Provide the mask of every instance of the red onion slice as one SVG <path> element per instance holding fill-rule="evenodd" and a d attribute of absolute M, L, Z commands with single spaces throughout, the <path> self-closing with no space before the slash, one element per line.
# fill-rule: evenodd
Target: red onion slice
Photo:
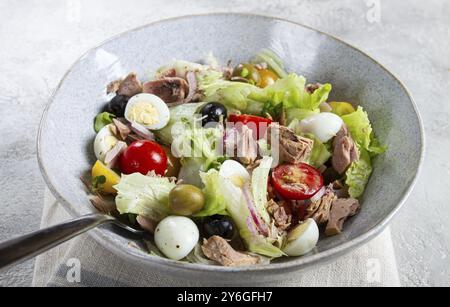
<path fill-rule="evenodd" d="M 157 222 L 142 216 L 138 216 L 136 220 L 137 220 L 138 224 L 145 230 L 152 234 L 154 234 L 157 224 Z"/>
<path fill-rule="evenodd" d="M 259 216 L 256 211 L 255 206 L 247 186 L 246 185 L 243 189 L 243 194 L 248 207 L 252 218 L 255 225 L 259 232 L 263 235 L 267 237 L 269 234 L 269 230 L 268 226 L 264 223 Z"/>
<path fill-rule="evenodd" d="M 323 187 L 310 199 L 312 201 L 310 202 L 315 202 L 320 201 L 322 197 L 323 197 L 326 192 L 326 190 L 325 186 Z"/>
<path fill-rule="evenodd" d="M 255 235 L 259 235 L 259 233 L 255 227 L 255 225 L 253 221 L 252 217 L 248 217 L 246 220 L 246 223 L 247 227 L 252 234 Z"/>
<path fill-rule="evenodd" d="M 143 126 L 137 123 L 133 122 L 131 124 L 131 130 L 139 136 L 146 140 L 154 141 L 155 139 L 155 137 L 153 133 Z"/>

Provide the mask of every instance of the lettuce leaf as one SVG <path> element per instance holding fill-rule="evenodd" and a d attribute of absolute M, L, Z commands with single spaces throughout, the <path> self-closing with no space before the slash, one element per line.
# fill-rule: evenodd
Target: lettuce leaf
<path fill-rule="evenodd" d="M 184 120 L 179 124 L 181 125 L 177 131 L 173 131 L 173 139 L 171 147 L 172 151 L 176 157 L 180 158 L 182 166 L 178 177 L 186 183 L 202 187 L 202 182 L 200 176 L 200 172 L 205 172 L 213 168 L 219 167 L 224 160 L 223 153 L 221 149 L 223 137 L 223 132 L 219 127 L 213 128 L 202 128 L 199 121 L 190 119 L 191 120 Z"/>
<path fill-rule="evenodd" d="M 320 104 L 327 100 L 332 88 L 331 84 L 324 84 L 311 95 L 306 89 L 306 79 L 302 76 L 292 73 L 278 80 L 272 85 L 265 88 L 260 92 L 251 93 L 250 98 L 259 101 L 270 101 L 274 104 L 282 103 L 285 109 L 295 108 L 313 111 L 319 108 Z"/>
<path fill-rule="evenodd" d="M 261 91 L 261 89 L 253 85 L 245 83 L 228 81 L 223 79 L 221 74 L 219 78 L 217 72 L 212 71 L 198 76 L 199 82 L 199 89 L 203 91 L 205 102 L 217 102 L 221 103 L 231 110 L 252 114 L 261 114 L 265 104 L 253 100 L 248 96 L 252 93 Z"/>
<path fill-rule="evenodd" d="M 178 175 L 178 179 L 187 184 L 190 184 L 200 188 L 202 187 L 202 180 L 200 176 L 201 172 L 205 172 L 208 170 L 208 166 L 202 158 L 185 158 L 181 160 L 182 164 Z"/>
<path fill-rule="evenodd" d="M 226 206 L 226 201 L 221 191 L 219 176 L 219 171 L 213 169 L 205 173 L 200 174 L 204 187 L 203 192 L 205 196 L 205 206 L 202 211 L 195 215 L 197 217 L 204 217 L 216 215 L 227 215 Z"/>
<path fill-rule="evenodd" d="M 356 111 L 350 114 L 341 117 L 345 123 L 348 127 L 351 134 L 353 138 L 360 147 L 365 150 L 373 154 L 381 154 L 385 152 L 387 148 L 379 143 L 375 136 L 367 113 L 362 107 L 358 107 Z"/>
<path fill-rule="evenodd" d="M 116 117 L 115 115 L 107 112 L 104 112 L 97 115 L 94 122 L 94 129 L 97 134 L 103 127 L 104 127 L 112 123 L 114 118 Z"/>
<path fill-rule="evenodd" d="M 171 182 L 168 178 L 155 176 L 145 176 L 139 173 L 128 175 L 123 175 L 118 185 L 113 187 L 118 191 L 116 198 L 116 206 L 120 214 L 126 214 L 130 213 L 140 215 L 155 221 L 160 221 L 169 215 L 169 210 L 168 199 L 170 191 L 175 187 L 175 183 Z"/>
<path fill-rule="evenodd" d="M 272 85 L 262 89 L 250 84 L 224 80 L 222 75 L 217 74 L 217 72 L 210 71 L 198 74 L 199 84 L 199 88 L 204 92 L 204 101 L 209 102 L 219 102 L 223 104 L 231 110 L 249 114 L 261 115 L 269 110 L 276 111 L 279 106 L 287 110 L 286 113 L 291 119 L 297 117 L 303 120 L 303 116 L 299 113 L 306 114 L 308 111 L 317 113 L 321 103 L 327 100 L 330 92 L 332 88 L 330 84 L 323 85 L 312 94 L 308 93 L 305 88 L 306 84 L 306 78 L 294 74 L 290 74 L 285 77 L 278 80 Z"/>
<path fill-rule="evenodd" d="M 385 153 L 387 149 L 387 147 L 386 145 L 382 145 L 379 140 L 375 137 L 375 136 L 373 132 L 371 135 L 371 141 L 370 146 L 368 150 L 371 156 L 371 157 L 375 157 L 377 155 Z"/>
<path fill-rule="evenodd" d="M 270 223 L 270 217 L 268 213 L 266 208 L 267 200 L 267 184 L 269 180 L 269 175 L 273 159 L 269 157 L 264 157 L 261 162 L 259 166 L 255 169 L 252 174 L 251 185 L 254 202 L 257 210 L 261 218 L 269 225 Z"/>
<path fill-rule="evenodd" d="M 359 161 L 353 163 L 347 171 L 346 174 L 346 183 L 349 188 L 349 193 L 352 198 L 357 198 L 363 195 L 366 186 L 369 180 L 372 173 L 372 169 L 371 158 L 369 152 L 363 148 L 358 147 L 360 155 Z"/>
<path fill-rule="evenodd" d="M 241 237 L 245 243 L 249 251 L 262 255 L 273 258 L 284 256 L 284 253 L 270 242 L 269 239 L 261 235 L 251 231 L 249 227 L 255 227 L 252 221 L 250 211 L 246 203 L 242 190 L 233 185 L 231 181 L 222 177 L 219 177 L 221 189 L 221 193 L 226 201 L 227 207 L 227 211 L 235 223 L 239 231 Z"/>
<path fill-rule="evenodd" d="M 322 166 L 330 159 L 332 155 L 330 151 L 330 146 L 327 146 L 327 144 L 324 144 L 319 140 L 315 137 L 311 137 L 314 141 L 314 143 L 310 158 L 309 160 L 309 164 L 316 168 L 320 168 Z"/>
<path fill-rule="evenodd" d="M 204 104 L 200 103 L 188 103 L 190 104 L 185 104 L 174 107 L 170 109 L 170 121 L 166 127 L 158 131 L 154 131 L 155 135 L 160 143 L 166 145 L 170 145 L 173 141 L 172 130 L 176 124 L 181 124 L 183 120 L 192 120 L 192 119 L 197 111 Z"/>
<path fill-rule="evenodd" d="M 332 85 L 327 83 L 323 85 L 318 89 L 311 94 L 305 90 L 300 92 L 300 98 L 296 106 L 302 109 L 310 110 L 311 111 L 316 111 L 320 106 L 323 102 L 326 102 L 332 89 Z"/>
<path fill-rule="evenodd" d="M 252 63 L 255 64 L 266 63 L 269 69 L 276 73 L 280 78 L 284 78 L 288 75 L 286 71 L 285 70 L 284 64 L 281 58 L 272 51 L 268 49 L 263 49 L 252 59 Z"/>
<path fill-rule="evenodd" d="M 349 187 L 350 197 L 357 198 L 363 195 L 366 186 L 373 170 L 372 167 L 371 158 L 383 153 L 387 150 L 387 147 L 380 144 L 379 140 L 375 137 L 368 115 L 361 106 L 356 111 L 348 115 L 342 116 L 342 118 L 349 129 L 350 133 L 357 144 L 358 150 L 360 154 L 360 159 L 352 164 L 346 173 L 346 183 Z"/>

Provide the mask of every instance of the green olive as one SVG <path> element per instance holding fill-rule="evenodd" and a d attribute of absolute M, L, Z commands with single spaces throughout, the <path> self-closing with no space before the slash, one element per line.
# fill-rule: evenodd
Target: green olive
<path fill-rule="evenodd" d="M 261 79 L 261 78 L 260 74 L 258 70 L 254 65 L 250 64 L 240 64 L 234 69 L 233 73 L 233 77 L 243 78 L 247 80 L 248 80 L 249 83 L 256 85 L 260 83 Z"/>
<path fill-rule="evenodd" d="M 170 192 L 169 197 L 169 205 L 171 213 L 176 215 L 185 216 L 190 216 L 195 214 L 199 212 L 204 208 L 205 202 L 205 198 L 203 192 L 198 188 L 192 185 L 178 185 Z"/>

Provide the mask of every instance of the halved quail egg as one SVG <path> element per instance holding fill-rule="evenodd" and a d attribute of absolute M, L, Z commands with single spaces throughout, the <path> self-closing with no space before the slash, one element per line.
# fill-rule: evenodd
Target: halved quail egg
<path fill-rule="evenodd" d="M 150 130 L 159 130 L 165 127 L 169 123 L 170 117 L 170 111 L 168 107 L 164 101 L 156 95 L 150 94 L 139 94 L 132 97 L 128 102 L 127 106 L 125 110 L 125 117 L 129 122 L 133 122 L 143 126 Z"/>

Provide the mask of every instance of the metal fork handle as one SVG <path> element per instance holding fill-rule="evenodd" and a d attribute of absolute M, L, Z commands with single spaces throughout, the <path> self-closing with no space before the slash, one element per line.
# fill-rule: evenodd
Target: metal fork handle
<path fill-rule="evenodd" d="M 7 241 L 0 243 L 0 271 L 10 266 L 30 259 L 71 239 L 100 225 L 114 222 L 114 218 L 110 216 L 101 214 L 91 214 L 63 223 L 44 229 Z"/>

